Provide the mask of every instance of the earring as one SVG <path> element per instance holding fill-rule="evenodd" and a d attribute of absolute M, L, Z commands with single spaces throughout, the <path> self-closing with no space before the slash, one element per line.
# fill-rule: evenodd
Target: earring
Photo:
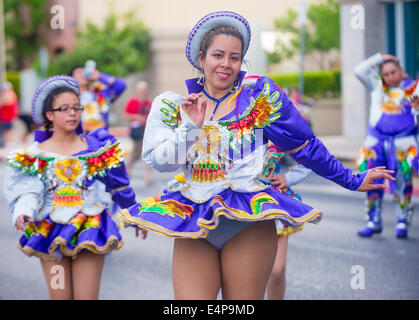
<path fill-rule="evenodd" d="M 199 71 L 198 77 L 197 84 L 201 85 L 203 87 L 205 83 L 205 76 L 203 72 L 201 71 Z"/>

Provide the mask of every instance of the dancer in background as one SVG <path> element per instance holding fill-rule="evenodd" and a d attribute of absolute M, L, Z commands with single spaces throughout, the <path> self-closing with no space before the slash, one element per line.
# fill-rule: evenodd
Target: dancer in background
<path fill-rule="evenodd" d="M 82 119 L 83 127 L 86 133 L 98 128 L 109 129 L 109 116 L 112 103 L 122 94 L 126 87 L 125 81 L 123 79 L 117 78 L 97 70 L 94 61 L 88 60 L 84 68 L 79 66 L 73 67 L 69 74 L 79 82 L 80 88 L 80 96 L 81 104 L 84 108 L 82 115 Z"/>
<path fill-rule="evenodd" d="M 363 172 L 377 166 L 384 166 L 396 172 L 396 182 L 390 181 L 390 192 L 394 194 L 396 222 L 395 227 L 395 237 L 400 238 L 407 238 L 408 234 L 409 217 L 414 210 L 411 203 L 412 191 L 412 180 L 413 174 L 418 174 L 419 166 L 418 146 L 416 138 L 417 127 L 414 108 L 419 108 L 419 99 L 414 99 L 418 84 L 418 80 L 414 81 L 405 75 L 397 58 L 391 55 L 378 53 L 361 63 L 355 68 L 355 74 L 358 78 L 371 92 L 371 101 L 368 132 L 358 160 L 359 169 Z M 383 228 L 381 215 L 384 191 L 379 189 L 367 192 L 367 225 L 357 234 L 362 237 L 370 237 L 374 234 L 381 233 Z M 380 185 L 384 180 L 376 180 Z"/>
<path fill-rule="evenodd" d="M 79 98 L 79 85 L 75 79 L 67 76 L 56 76 L 47 79 L 39 86 L 34 95 L 32 103 L 32 115 L 35 123 L 45 127 L 46 131 L 36 131 L 34 144 L 26 151 L 14 151 L 7 157 L 4 191 L 10 210 L 13 214 L 13 224 L 15 231 L 20 230 L 24 232 L 18 243 L 19 249 L 28 256 L 36 256 L 40 258 L 49 293 L 50 299 L 98 299 L 100 282 L 106 253 L 124 246 L 117 226 L 108 213 L 98 194 L 99 184 L 104 184 L 114 201 L 124 208 L 135 204 L 135 194 L 130 186 L 118 141 L 104 129 L 98 129 L 85 136 L 82 135 L 81 114 L 83 110 Z M 52 278 L 56 273 L 57 267 L 63 270 L 63 278 L 60 284 L 53 286 Z"/>
<path fill-rule="evenodd" d="M 294 160 L 287 155 L 273 144 L 269 144 L 261 176 L 261 181 L 272 185 L 272 188 L 280 191 L 300 201 L 302 200 L 300 195 L 294 192 L 291 187 L 301 182 L 310 175 L 312 171 L 306 168 L 300 164 L 296 164 Z M 281 300 L 284 298 L 286 286 L 286 262 L 288 241 L 288 237 L 302 228 L 296 229 L 290 228 L 277 220 L 277 231 L 278 239 L 276 256 L 273 268 L 268 282 L 267 289 L 268 298 L 272 300 Z"/>

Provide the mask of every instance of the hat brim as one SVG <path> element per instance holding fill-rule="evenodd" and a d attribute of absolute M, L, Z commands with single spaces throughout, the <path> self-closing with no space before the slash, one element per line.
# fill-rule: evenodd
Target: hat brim
<path fill-rule="evenodd" d="M 40 86 L 36 90 L 33 97 L 32 102 L 32 115 L 33 121 L 39 126 L 43 126 L 45 119 L 42 113 L 43 109 L 44 101 L 52 91 L 58 88 L 63 87 L 67 87 L 74 91 L 78 96 L 80 90 L 79 85 L 76 79 L 72 77 L 63 75 L 59 75 L 48 78 L 42 82 Z"/>
<path fill-rule="evenodd" d="M 221 11 L 219 12 L 214 12 L 207 15 L 200 19 L 189 34 L 186 47 L 186 56 L 189 62 L 197 69 L 201 70 L 199 62 L 199 56 L 201 44 L 203 38 L 207 32 L 216 27 L 222 25 L 227 25 L 235 28 L 243 35 L 243 57 L 244 57 L 249 47 L 251 36 L 251 30 L 248 21 L 240 15 L 236 13 L 228 11 Z"/>

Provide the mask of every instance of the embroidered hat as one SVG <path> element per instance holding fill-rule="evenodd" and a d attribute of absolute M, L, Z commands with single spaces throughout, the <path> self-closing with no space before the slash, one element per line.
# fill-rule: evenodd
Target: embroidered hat
<path fill-rule="evenodd" d="M 214 12 L 207 15 L 200 19 L 189 34 L 186 46 L 186 56 L 189 62 L 197 69 L 201 70 L 199 63 L 199 54 L 202 40 L 206 33 L 218 26 L 223 25 L 231 26 L 237 29 L 243 36 L 243 57 L 246 53 L 250 44 L 251 34 L 250 25 L 246 19 L 240 15 L 236 13 L 228 11 L 221 11 L 217 12 Z"/>
<path fill-rule="evenodd" d="M 39 126 L 43 126 L 45 119 L 42 113 L 43 109 L 44 101 L 52 91 L 60 87 L 67 87 L 71 89 L 79 96 L 79 85 L 76 79 L 72 77 L 63 75 L 58 75 L 45 79 L 36 90 L 33 97 L 32 102 L 32 115 L 33 121 Z"/>

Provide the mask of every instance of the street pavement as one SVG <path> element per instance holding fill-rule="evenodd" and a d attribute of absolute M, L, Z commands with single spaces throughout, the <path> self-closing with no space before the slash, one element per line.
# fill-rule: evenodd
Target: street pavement
<path fill-rule="evenodd" d="M 304 230 L 290 237 L 288 249 L 287 274 L 287 288 L 285 299 L 419 299 L 419 218 L 414 216 L 407 241 L 396 239 L 394 235 L 395 218 L 392 199 L 387 193 L 383 211 L 384 227 L 383 233 L 370 239 L 361 239 L 356 234 L 357 230 L 364 226 L 365 208 L 365 194 L 350 192 L 318 176 L 313 175 L 294 189 L 303 196 L 304 201 L 324 213 L 322 221 L 317 225 L 307 225 Z M 173 299 L 171 276 L 171 267 L 173 240 L 149 231 L 147 239 L 135 238 L 133 229 L 120 229 L 126 245 L 119 251 L 110 253 L 106 258 L 101 286 L 100 299 Z M 39 260 L 34 257 L 29 258 L 17 250 L 16 243 L 21 233 L 15 234 L 11 225 L 11 216 L 1 193 L 0 204 L 3 213 L 0 217 L 0 299 L 48 299 L 47 292 Z M 143 162 L 137 162 L 133 169 L 131 183 L 136 192 L 137 200 L 160 194 L 167 180 L 173 177 L 173 173 L 154 173 L 154 184 L 147 187 L 143 181 Z M 0 177 L 4 176 L 4 164 L 0 164 Z M 414 197 L 413 202 L 418 208 L 419 198 Z"/>

